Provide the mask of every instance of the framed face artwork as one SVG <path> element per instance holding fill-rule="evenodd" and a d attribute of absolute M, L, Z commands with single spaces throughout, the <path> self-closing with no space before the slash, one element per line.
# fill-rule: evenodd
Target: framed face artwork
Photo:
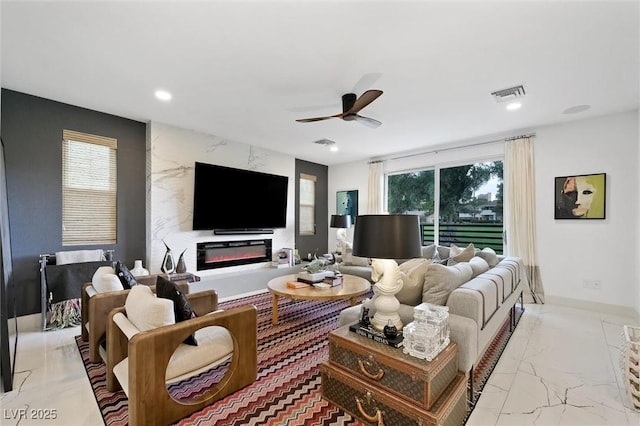
<path fill-rule="evenodd" d="M 555 219 L 605 219 L 606 189 L 606 173 L 599 174 L 564 176 L 555 178 Z"/>
<path fill-rule="evenodd" d="M 339 191 L 335 194 L 337 195 L 336 202 L 336 211 L 338 215 L 351 215 L 351 223 L 355 224 L 356 217 L 358 214 L 358 190 L 350 190 L 348 191 Z"/>

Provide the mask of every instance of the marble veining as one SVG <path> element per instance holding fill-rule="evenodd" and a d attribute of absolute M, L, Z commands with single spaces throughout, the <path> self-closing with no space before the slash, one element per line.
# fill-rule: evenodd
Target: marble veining
<path fill-rule="evenodd" d="M 227 146 L 228 145 L 226 141 L 215 141 L 217 142 L 208 143 L 205 151 L 208 153 L 212 153 L 218 150 L 223 147 Z"/>
<path fill-rule="evenodd" d="M 619 362 L 619 353 L 623 337 L 621 333 L 623 324 L 634 324 L 633 318 L 620 317 L 616 318 L 589 311 L 551 305 L 527 305 L 527 310 L 487 384 L 467 424 L 472 425 L 640 425 L 640 414 L 632 408 L 621 377 Z"/>
<path fill-rule="evenodd" d="M 210 231 L 196 231 L 192 230 L 194 165 L 195 161 L 289 176 L 292 181 L 295 169 L 295 158 L 281 153 L 277 153 L 247 144 L 225 140 L 217 136 L 204 134 L 159 123 L 151 123 L 149 137 L 147 175 L 148 182 L 147 201 L 147 212 L 150 229 L 147 238 L 147 252 L 145 266 L 153 273 L 158 273 L 165 251 L 164 240 L 176 256 L 186 249 L 184 257 L 188 270 L 204 276 L 216 273 L 214 271 L 196 271 L 196 243 L 204 241 L 226 240 L 234 238 L 216 236 Z M 290 185 L 287 218 L 288 228 L 278 229 L 271 236 L 274 251 L 284 247 L 293 247 L 295 215 L 294 202 L 295 198 L 294 185 Z M 255 269 L 256 265 L 236 266 L 234 270 L 247 269 Z M 224 200 L 217 200 L 224 210 Z"/>

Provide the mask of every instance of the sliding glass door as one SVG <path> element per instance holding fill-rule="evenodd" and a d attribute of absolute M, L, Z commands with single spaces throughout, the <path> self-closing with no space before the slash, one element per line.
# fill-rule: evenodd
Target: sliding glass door
<path fill-rule="evenodd" d="M 435 243 L 447 246 L 453 243 L 461 247 L 473 242 L 477 248 L 492 247 L 498 254 L 503 252 L 502 234 L 503 230 L 503 162 L 499 160 L 472 163 L 448 167 L 437 167 L 392 174 L 387 175 L 386 189 L 387 197 L 387 212 L 394 214 L 419 214 L 424 246 Z"/>

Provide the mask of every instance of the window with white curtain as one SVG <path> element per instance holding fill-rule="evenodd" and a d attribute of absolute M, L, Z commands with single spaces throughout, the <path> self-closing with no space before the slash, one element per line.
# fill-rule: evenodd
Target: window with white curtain
<path fill-rule="evenodd" d="M 315 235 L 316 230 L 315 221 L 315 209 L 316 176 L 300 173 L 299 206 L 299 231 L 300 235 Z"/>
<path fill-rule="evenodd" d="M 117 239 L 116 197 L 117 193 L 117 139 L 63 129 L 62 154 L 62 246 L 84 245 L 115 244 Z"/>

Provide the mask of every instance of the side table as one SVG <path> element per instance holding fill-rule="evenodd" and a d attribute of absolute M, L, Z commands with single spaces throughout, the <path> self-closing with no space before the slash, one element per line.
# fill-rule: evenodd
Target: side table
<path fill-rule="evenodd" d="M 329 361 L 321 364 L 320 368 L 322 376 L 322 396 L 359 419 L 372 423 L 381 422 L 388 425 L 395 424 L 415 424 L 419 422 L 432 425 L 451 424 L 462 424 L 467 412 L 466 389 L 466 376 L 458 372 L 457 363 L 457 345 L 452 343 L 430 362 L 404 354 L 401 348 L 394 348 L 374 341 L 350 331 L 347 325 L 329 333 Z"/>

